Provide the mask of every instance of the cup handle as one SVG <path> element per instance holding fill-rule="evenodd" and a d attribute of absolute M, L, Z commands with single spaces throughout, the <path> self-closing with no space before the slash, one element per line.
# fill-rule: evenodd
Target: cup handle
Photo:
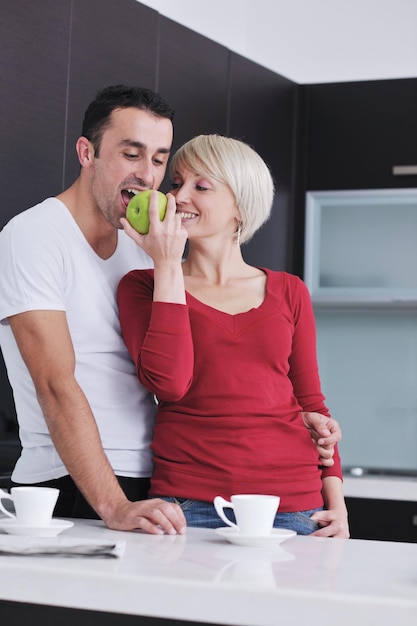
<path fill-rule="evenodd" d="M 0 490 L 0 510 L 7 516 L 13 519 L 16 519 L 16 516 L 9 511 L 3 506 L 2 501 L 3 500 L 9 500 L 13 501 L 13 497 L 8 493 L 1 489 Z"/>
<path fill-rule="evenodd" d="M 230 508 L 234 509 L 233 503 L 227 500 L 220 496 L 216 496 L 213 501 L 215 509 L 220 518 L 229 526 L 233 527 L 238 529 L 238 526 L 227 518 L 224 513 L 223 508 Z"/>

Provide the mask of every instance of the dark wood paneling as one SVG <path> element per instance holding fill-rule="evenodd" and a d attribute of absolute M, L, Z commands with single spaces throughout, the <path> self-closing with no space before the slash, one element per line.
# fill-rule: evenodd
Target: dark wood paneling
<path fill-rule="evenodd" d="M 292 191 L 294 132 L 294 112 L 296 84 L 253 62 L 232 52 L 231 59 L 230 90 L 230 135 L 246 142 L 253 146 L 266 162 L 270 168 L 275 182 L 276 194 L 271 218 L 243 248 L 245 259 L 252 264 L 278 270 L 290 270 L 288 259 L 289 253 L 288 239 L 289 235 L 292 209 Z"/>
<path fill-rule="evenodd" d="M 162 16 L 160 16 L 160 47 L 158 91 L 175 109 L 174 151 L 186 141 L 196 135 L 213 133 L 226 134 L 227 124 L 229 58 L 230 54 L 226 48 Z M 167 178 L 162 187 L 166 191 L 169 187 Z"/>
<path fill-rule="evenodd" d="M 65 113 L 71 1 L 42 0 L 41 7 L 30 0 L 0 0 L 0 133 L 1 139 L 0 162 L 0 229 L 13 216 L 50 195 L 54 195 L 62 190 L 63 172 L 63 150 L 65 127 Z M 18 450 L 12 446 L 17 442 L 17 432 L 15 407 L 2 356 L 0 354 L 0 439 L 9 447 L 1 452 L 3 463 L 0 472 L 2 477 L 13 467 Z"/>
<path fill-rule="evenodd" d="M 392 176 L 392 166 L 417 164 L 417 79 L 404 79 L 320 85 L 309 86 L 310 145 L 308 154 L 309 170 L 307 185 L 310 190 L 380 188 L 417 186 L 417 176 Z"/>
<path fill-rule="evenodd" d="M 65 128 L 65 112 L 71 0 L 43 0 L 39 3 L 31 0 L 0 0 L 0 133 L 1 139 L 0 162 L 0 228 L 14 215 L 45 198 L 62 190 L 63 168 L 63 147 Z"/>
<path fill-rule="evenodd" d="M 71 48 L 69 74 L 68 103 L 68 126 L 66 146 L 65 188 L 78 176 L 79 166 L 75 150 L 75 144 L 81 133 L 81 124 L 86 107 L 100 89 L 113 84 L 130 84 L 155 89 L 156 85 L 158 49 L 158 13 L 134 0 L 125 0 L 118 2 L 111 0 L 73 0 Z"/>

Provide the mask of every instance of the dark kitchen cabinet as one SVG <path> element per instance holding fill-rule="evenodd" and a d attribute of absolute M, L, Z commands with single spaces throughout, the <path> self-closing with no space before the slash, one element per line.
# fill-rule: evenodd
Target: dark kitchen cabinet
<path fill-rule="evenodd" d="M 294 177 L 294 191 L 295 195 L 291 242 L 292 248 L 290 267 L 293 272 L 303 277 L 306 191 L 381 189 L 417 187 L 417 78 L 305 85 L 298 85 L 296 113 L 297 124 Z M 414 166 L 412 174 L 394 175 L 394 169 L 399 166 Z"/>
<path fill-rule="evenodd" d="M 416 416 L 415 405 L 415 343 L 416 333 L 415 294 L 397 297 L 396 286 L 368 270 L 371 264 L 389 264 L 389 271 L 401 281 L 411 277 L 415 288 L 415 262 L 416 202 L 417 174 L 395 175 L 394 166 L 417 166 L 417 79 L 406 79 L 305 86 L 300 88 L 300 118 L 303 124 L 302 149 L 298 154 L 300 187 L 296 215 L 298 242 L 294 263 L 314 293 L 319 364 L 323 390 L 333 415 L 341 423 L 343 438 L 340 446 L 342 461 L 348 465 L 402 471 L 415 471 Z M 372 499 L 347 498 L 352 538 L 417 542 L 417 507 L 415 503 Z M 340 210 L 341 221 L 333 222 L 332 230 L 322 230 L 315 249 L 327 267 L 316 290 L 308 270 L 310 246 L 308 216 L 311 197 L 346 197 Z M 385 213 L 390 196 L 402 197 L 414 195 L 407 225 L 401 235 L 396 235 L 405 224 L 401 202 L 394 202 L 389 213 Z M 384 200 L 378 210 L 378 200 L 369 214 L 365 202 L 356 210 L 347 199 L 356 195 L 374 194 Z M 405 444 L 409 455 L 392 447 L 391 425 L 407 433 Z M 333 280 L 339 269 L 346 271 L 348 284 Z M 342 238 L 347 243 L 351 256 L 343 258 Z M 354 275 L 357 267 L 356 294 L 347 274 Z M 336 255 L 331 260 L 326 254 L 329 244 Z M 350 221 L 353 230 L 346 229 L 344 220 Z M 331 211 L 333 219 L 339 211 L 324 207 Z M 389 298 L 381 298 L 385 286 Z M 403 429 L 403 419 L 411 428 Z"/>
<path fill-rule="evenodd" d="M 417 165 L 417 79 L 386 80 L 304 86 L 305 94 L 305 121 L 308 129 L 306 158 L 307 164 L 306 186 L 307 190 L 366 189 L 417 186 L 417 175 L 393 175 L 393 166 Z"/>
<path fill-rule="evenodd" d="M 417 502 L 359 498 L 349 497 L 346 501 L 349 517 L 350 532 L 353 539 L 363 539 L 387 541 L 417 542 Z"/>

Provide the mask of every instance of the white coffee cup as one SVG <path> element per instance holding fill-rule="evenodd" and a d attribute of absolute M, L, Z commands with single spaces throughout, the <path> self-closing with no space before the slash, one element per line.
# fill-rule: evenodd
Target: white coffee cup
<path fill-rule="evenodd" d="M 231 502 L 220 496 L 214 497 L 214 505 L 217 513 L 222 520 L 228 525 L 233 527 L 241 533 L 246 535 L 257 536 L 265 536 L 270 534 L 272 530 L 275 516 L 279 506 L 280 500 L 279 496 L 251 494 L 237 494 L 231 496 Z M 224 512 L 224 508 L 232 508 L 234 512 L 237 524 L 230 521 L 226 516 Z"/>
<path fill-rule="evenodd" d="M 10 494 L 0 489 L 0 510 L 9 517 L 15 520 L 17 524 L 30 527 L 44 527 L 50 524 L 59 493 L 59 489 L 43 487 L 20 486 L 11 488 Z M 13 502 L 15 515 L 3 506 L 2 500 L 9 500 Z"/>

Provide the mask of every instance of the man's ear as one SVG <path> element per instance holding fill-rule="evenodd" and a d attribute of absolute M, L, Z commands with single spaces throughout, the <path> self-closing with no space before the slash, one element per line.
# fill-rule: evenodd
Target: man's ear
<path fill-rule="evenodd" d="M 88 167 L 92 165 L 94 158 L 94 148 L 90 141 L 85 137 L 81 136 L 77 141 L 76 146 L 76 150 L 78 157 L 80 163 L 82 167 Z"/>

